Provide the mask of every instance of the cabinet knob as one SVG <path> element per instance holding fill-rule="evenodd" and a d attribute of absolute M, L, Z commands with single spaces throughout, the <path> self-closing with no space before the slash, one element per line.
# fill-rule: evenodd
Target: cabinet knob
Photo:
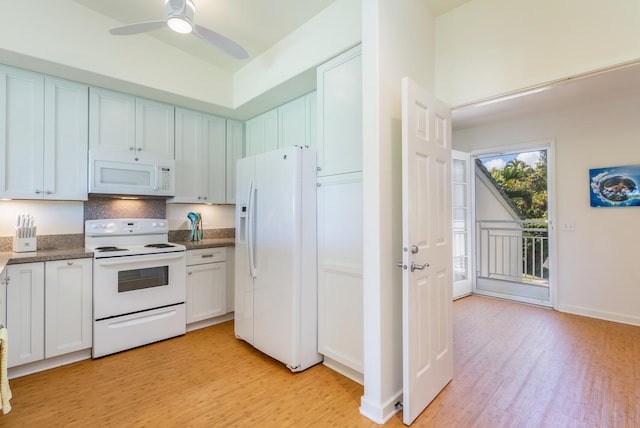
<path fill-rule="evenodd" d="M 38 189 L 37 190 L 36 188 L 35 193 L 38 194 L 42 193 L 42 190 Z"/>
<path fill-rule="evenodd" d="M 131 151 L 134 151 L 135 149 L 135 147 L 129 147 L 130 152 Z"/>
<path fill-rule="evenodd" d="M 138 150 L 136 151 L 142 151 L 142 148 L 140 147 L 136 149 Z"/>
<path fill-rule="evenodd" d="M 46 190 L 46 194 L 52 194 L 53 192 L 54 191 L 48 190 Z"/>
<path fill-rule="evenodd" d="M 67 264 L 69 266 L 71 266 L 75 263 L 72 261 L 68 261 Z"/>
<path fill-rule="evenodd" d="M 188 275 L 192 275 L 192 272 L 190 271 L 189 270 Z"/>

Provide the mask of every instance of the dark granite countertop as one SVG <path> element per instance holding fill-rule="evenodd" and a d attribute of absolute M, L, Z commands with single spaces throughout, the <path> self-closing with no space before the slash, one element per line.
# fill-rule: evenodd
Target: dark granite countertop
<path fill-rule="evenodd" d="M 0 272 L 4 267 L 2 263 L 4 261 L 6 265 L 16 264 L 62 260 L 84 258 L 93 258 L 93 252 L 89 251 L 83 247 L 81 248 L 69 248 L 57 250 L 41 250 L 33 252 L 16 253 L 14 252 L 0 252 Z"/>
<path fill-rule="evenodd" d="M 235 244 L 235 238 L 211 238 L 209 239 L 205 239 L 198 241 L 171 241 L 177 244 L 180 244 L 185 246 L 187 250 L 202 249 L 219 247 L 234 246 Z"/>

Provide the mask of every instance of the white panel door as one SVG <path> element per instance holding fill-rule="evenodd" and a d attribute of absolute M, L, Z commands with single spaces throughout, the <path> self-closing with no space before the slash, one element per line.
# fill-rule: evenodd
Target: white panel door
<path fill-rule="evenodd" d="M 45 330 L 44 321 L 44 262 L 10 265 L 6 267 L 6 272 L 8 281 L 7 288 L 7 326 L 10 337 L 10 344 L 8 352 L 8 368 L 44 359 L 44 334 Z"/>
<path fill-rule="evenodd" d="M 170 202 L 186 202 L 197 203 L 202 202 L 208 191 L 207 186 L 207 172 L 208 146 L 203 142 L 202 131 L 202 113 L 181 108 L 177 108 L 175 112 L 175 152 L 176 174 L 175 179 L 176 195 Z"/>
<path fill-rule="evenodd" d="M 362 231 L 362 172 L 341 174 L 317 178 L 319 186 L 317 190 L 318 278 L 318 349 L 320 353 L 360 373 L 363 372 L 363 304 Z"/>
<path fill-rule="evenodd" d="M 135 124 L 136 106 L 135 97 L 117 92 L 91 87 L 90 91 L 89 104 L 89 149 L 99 148 L 108 150 L 127 151 L 135 151 Z"/>
<path fill-rule="evenodd" d="M 472 293 L 471 270 L 471 200 L 470 191 L 471 169 L 471 158 L 468 153 L 452 151 L 452 215 L 453 237 L 453 299 L 459 298 Z"/>
<path fill-rule="evenodd" d="M 226 187 L 225 202 L 228 204 L 234 204 L 236 200 L 236 165 L 238 160 L 244 157 L 245 148 L 244 141 L 244 126 L 243 122 L 227 119 L 226 122 Z"/>
<path fill-rule="evenodd" d="M 223 315 L 227 313 L 227 295 L 226 262 L 219 262 L 215 263 L 209 263 L 191 266 L 187 266 L 187 287 L 186 322 L 190 323 L 207 319 Z"/>
<path fill-rule="evenodd" d="M 450 111 L 416 83 L 405 77 L 402 82 L 403 104 L 402 124 L 403 246 L 403 303 L 403 423 L 411 424 L 453 377 L 452 280 L 451 178 L 451 134 Z"/>
<path fill-rule="evenodd" d="M 135 130 L 136 150 L 155 154 L 173 159 L 174 157 L 174 106 L 144 99 L 137 98 L 135 102 L 136 114 L 135 112 L 136 125 Z"/>
<path fill-rule="evenodd" d="M 208 157 L 205 161 L 206 169 L 208 191 L 204 202 L 208 203 L 225 204 L 226 182 L 226 120 L 220 117 L 211 115 L 203 114 L 203 130 L 202 132 L 204 139 L 203 143 L 208 147 Z"/>
<path fill-rule="evenodd" d="M 87 161 L 88 139 L 88 86 L 46 76 L 45 82 L 44 141 L 44 180 L 43 187 L 45 199 L 58 200 L 87 200 Z"/>
<path fill-rule="evenodd" d="M 0 67 L 0 198 L 35 199 L 42 198 L 43 168 L 43 138 L 44 76 L 14 68 Z"/>
<path fill-rule="evenodd" d="M 306 145 L 307 136 L 305 106 L 305 97 L 300 97 L 277 108 L 278 114 L 278 147 L 281 148 L 292 146 L 302 146 Z"/>
<path fill-rule="evenodd" d="M 92 347 L 92 330 L 93 326 L 92 307 L 92 259 L 76 259 L 46 262 L 45 269 L 45 280 L 46 284 L 45 297 L 46 306 L 45 315 L 45 326 L 46 336 L 45 357 L 48 358 Z"/>

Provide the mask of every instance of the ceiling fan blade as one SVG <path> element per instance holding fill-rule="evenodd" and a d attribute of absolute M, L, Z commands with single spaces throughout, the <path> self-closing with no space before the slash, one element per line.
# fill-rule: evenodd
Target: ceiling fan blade
<path fill-rule="evenodd" d="M 208 43 L 220 49 L 235 58 L 240 59 L 247 59 L 249 56 L 245 49 L 235 42 L 220 34 L 209 29 L 196 24 L 192 32 L 196 36 Z"/>
<path fill-rule="evenodd" d="M 152 21 L 132 24 L 119 27 L 109 30 L 112 35 L 130 35 L 142 33 L 165 27 L 167 24 L 166 20 L 162 20 L 160 21 Z"/>

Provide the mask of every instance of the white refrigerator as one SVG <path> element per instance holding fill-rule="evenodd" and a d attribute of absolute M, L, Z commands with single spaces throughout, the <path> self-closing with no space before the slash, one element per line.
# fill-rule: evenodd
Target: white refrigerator
<path fill-rule="evenodd" d="M 312 150 L 295 146 L 240 159 L 237 164 L 235 271 L 235 335 L 271 357 L 283 363 L 292 371 L 302 371 L 323 360 L 317 349 L 316 182 L 316 153 Z"/>

